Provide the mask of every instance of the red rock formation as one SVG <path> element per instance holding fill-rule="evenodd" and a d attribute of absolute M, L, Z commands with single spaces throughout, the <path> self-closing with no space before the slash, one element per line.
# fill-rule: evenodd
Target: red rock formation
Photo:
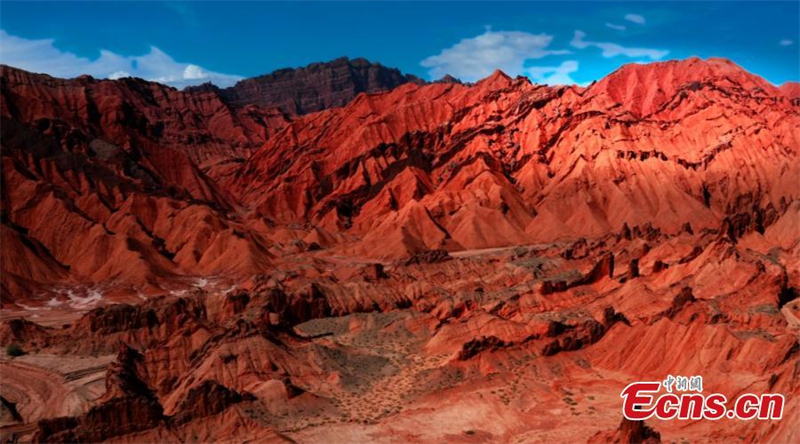
<path fill-rule="evenodd" d="M 18 343 L 28 354 L 0 360 L 4 378 L 0 394 L 21 416 L 2 429 L 15 440 L 96 442 L 323 442 L 346 441 L 473 442 L 657 442 L 660 434 L 665 442 L 796 442 L 800 403 L 788 395 L 784 421 L 659 422 L 656 432 L 641 423 L 618 422 L 621 389 L 633 380 L 702 373 L 709 389 L 733 398 L 742 391 L 796 393 L 800 383 L 797 363 L 800 320 L 800 171 L 798 133 L 800 105 L 788 86 L 777 88 L 723 59 L 691 60 L 625 66 L 588 88 L 539 86 L 498 72 L 475 84 L 406 82 L 388 91 L 352 96 L 362 88 L 390 84 L 374 66 L 343 80 L 342 94 L 324 90 L 295 112 L 343 105 L 300 116 L 233 100 L 225 92 L 199 88 L 182 91 L 139 80 L 57 79 L 2 67 L 2 153 L 0 343 Z M 352 61 L 248 81 L 236 94 L 280 90 L 251 100 L 294 101 L 281 82 L 316 84 Z"/>
<path fill-rule="evenodd" d="M 780 86 L 780 90 L 789 98 L 794 101 L 800 98 L 800 83 L 796 82 L 787 82 Z"/>
<path fill-rule="evenodd" d="M 0 346 L 7 346 L 11 344 L 30 344 L 34 346 L 38 346 L 46 344 L 50 333 L 47 328 L 41 326 L 25 319 L 19 318 L 4 321 L 0 327 Z"/>
<path fill-rule="evenodd" d="M 330 247 L 345 242 L 347 252 L 384 259 L 406 257 L 423 251 L 496 247 L 580 236 L 598 236 L 630 228 L 639 236 L 716 228 L 726 219 L 732 236 L 745 224 L 758 225 L 776 217 L 797 195 L 796 107 L 777 89 L 725 60 L 694 60 L 626 66 L 586 90 L 542 87 L 498 73 L 470 87 L 458 84 L 404 85 L 386 93 L 360 97 L 346 106 L 286 122 L 262 108 L 235 108 L 206 91 L 182 92 L 139 80 L 99 81 L 88 78 L 63 81 L 3 67 L 4 123 L 4 240 L 27 243 L 13 254 L 31 256 L 6 260 L 5 302 L 46 282 L 100 283 L 113 279 L 146 294 L 161 291 L 178 276 L 223 273 L 240 280 L 269 268 L 275 252 L 273 223 L 312 226 L 317 239 L 303 244 Z M 45 222 L 44 214 L 61 221 L 59 229 L 84 235 L 68 240 Z M 727 170 L 743 162 L 740 181 L 727 183 Z M 234 208 L 252 209 L 268 223 L 243 217 Z M 241 156 L 266 139 L 264 146 L 245 162 Z"/>
<path fill-rule="evenodd" d="M 78 418 L 58 418 L 50 420 L 44 420 L 39 423 L 39 428 L 33 438 L 33 442 L 101 442 L 114 437 L 157 427 L 163 419 L 161 408 L 156 401 L 143 397 L 130 397 L 128 398 L 117 398 L 92 408 L 85 416 Z"/>
<path fill-rule="evenodd" d="M 171 419 L 178 424 L 190 421 L 197 418 L 201 418 L 214 415 L 222 412 L 232 405 L 241 402 L 245 399 L 256 399 L 251 395 L 242 395 L 234 391 L 232 391 L 214 381 L 208 380 L 189 391 L 186 398 L 178 408 L 179 414 Z"/>
<path fill-rule="evenodd" d="M 343 230 L 363 237 L 363 253 L 381 257 L 398 257 L 433 248 L 482 248 L 578 236 L 597 236 L 621 230 L 624 225 L 677 233 L 688 223 L 696 230 L 716 228 L 723 219 L 752 208 L 778 207 L 796 198 L 796 107 L 777 89 L 725 60 L 694 60 L 626 66 L 584 91 L 573 88 L 550 89 L 498 74 L 471 87 L 459 85 L 406 85 L 385 94 L 363 97 L 345 107 L 296 120 L 243 164 L 231 185 L 241 200 L 275 221 L 311 220 L 331 230 Z M 733 185 L 726 183 L 727 170 L 742 162 L 749 166 L 739 169 L 742 178 Z M 763 184 L 757 193 L 749 187 L 752 183 Z M 685 133 L 688 126 L 698 133 Z"/>
<path fill-rule="evenodd" d="M 4 398 L 0 397 L 0 427 L 19 423 L 23 421 L 22 417 L 17 412 L 15 404 L 9 401 Z"/>
<path fill-rule="evenodd" d="M 645 424 L 644 421 L 635 421 L 623 419 L 618 429 L 612 432 L 600 432 L 592 437 L 588 443 L 625 444 L 661 444 L 660 434 Z"/>

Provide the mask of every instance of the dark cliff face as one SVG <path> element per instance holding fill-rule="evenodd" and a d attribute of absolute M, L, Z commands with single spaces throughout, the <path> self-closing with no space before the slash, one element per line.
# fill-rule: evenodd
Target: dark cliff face
<path fill-rule="evenodd" d="M 240 107 L 252 104 L 270 107 L 277 107 L 286 113 L 299 115 L 345 105 L 362 92 L 371 93 L 387 91 L 406 83 L 426 83 L 413 75 L 402 74 L 398 69 L 385 67 L 377 63 L 372 63 L 362 58 L 351 59 L 340 58 L 329 62 L 311 64 L 305 67 L 296 69 L 282 69 L 262 76 L 246 79 L 229 88 L 220 89 L 208 84 L 186 89 L 191 90 L 215 91 L 229 104 Z"/>

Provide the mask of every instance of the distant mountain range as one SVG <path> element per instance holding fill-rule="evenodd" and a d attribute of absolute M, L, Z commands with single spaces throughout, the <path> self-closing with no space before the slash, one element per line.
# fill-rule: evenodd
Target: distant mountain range
<path fill-rule="evenodd" d="M 30 292 L 21 289 L 68 277 L 99 282 L 116 275 L 116 281 L 157 287 L 183 273 L 254 273 L 271 260 L 269 250 L 286 246 L 252 219 L 301 229 L 299 236 L 321 246 L 356 245 L 359 251 L 384 258 L 406 257 L 429 249 L 481 248 L 620 232 L 623 227 L 647 226 L 667 232 L 719 227 L 725 219 L 744 212 L 784 211 L 797 196 L 797 87 L 778 88 L 724 59 L 690 60 L 625 66 L 589 87 L 533 85 L 527 78 L 513 79 L 499 71 L 474 85 L 426 82 L 363 59 L 342 59 L 245 80 L 226 90 L 207 85 L 181 91 L 142 79 L 98 80 L 87 77 L 65 80 L 2 67 L 3 203 L 4 236 L 18 237 L 32 258 L 3 262 L 4 305 Z M 159 228 L 158 219 L 174 221 L 186 217 L 187 227 L 178 231 Z M 201 229 L 198 210 L 217 221 Z M 115 261 L 99 261 L 110 247 L 116 251 Z M 233 243 L 243 250 L 226 261 L 217 256 L 234 252 Z M 725 179 L 734 166 L 742 180 Z M 199 241 L 210 230 L 217 241 Z M 65 238 L 59 234 L 66 226 L 73 235 Z M 229 248 L 214 249 L 213 242 L 221 242 Z"/>
<path fill-rule="evenodd" d="M 800 260 L 800 90 L 795 83 L 777 87 L 726 59 L 692 59 L 624 66 L 588 87 L 539 85 L 498 71 L 477 83 L 427 82 L 361 59 L 343 59 L 249 79 L 225 90 L 208 85 L 182 90 L 135 78 L 100 80 L 85 76 L 67 80 L 0 66 L 1 190 L 0 320 L 2 434 L 13 442 L 651 442 L 778 442 L 798 442 L 798 398 L 788 397 L 783 421 L 621 421 L 619 391 L 632 381 L 658 381 L 666 375 L 703 375 L 713 393 L 797 393 Z"/>
<path fill-rule="evenodd" d="M 289 114 L 299 115 L 345 105 L 360 93 L 373 93 L 387 91 L 406 83 L 425 84 L 424 80 L 409 74 L 404 74 L 395 68 L 389 68 L 362 58 L 350 59 L 345 57 L 324 63 L 314 63 L 302 68 L 291 68 L 281 69 L 268 74 L 243 80 L 231 87 L 221 89 L 209 83 L 194 87 L 187 88 L 188 91 L 215 91 L 225 102 L 238 106 L 254 104 L 269 107 L 276 107 Z M 451 78 L 447 78 L 443 81 L 456 81 Z"/>

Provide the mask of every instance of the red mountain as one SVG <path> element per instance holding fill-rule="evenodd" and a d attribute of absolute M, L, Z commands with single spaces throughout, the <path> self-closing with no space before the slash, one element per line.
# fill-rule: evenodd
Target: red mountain
<path fill-rule="evenodd" d="M 525 79 L 511 79 L 499 72 L 473 86 L 453 85 L 404 86 L 386 94 L 362 96 L 344 108 L 297 119 L 250 157 L 226 186 L 259 215 L 283 223 L 308 220 L 331 232 L 348 232 L 363 238 L 368 250 L 376 248 L 369 240 L 381 242 L 384 257 L 400 257 L 430 248 L 482 248 L 607 234 L 644 224 L 675 234 L 687 223 L 696 229 L 715 228 L 727 217 L 769 209 L 783 210 L 797 196 L 796 107 L 766 82 L 725 60 L 689 61 L 626 66 L 587 89 L 532 85 Z M 736 180 L 727 176 L 736 169 Z"/>
<path fill-rule="evenodd" d="M 141 80 L 56 79 L 3 66 L 0 72 L 2 101 L 2 342 L 38 352 L 1 363 L 10 390 L 0 392 L 8 406 L 7 434 L 43 441 L 371 441 L 571 441 L 645 438 L 652 440 L 796 442 L 798 371 L 800 248 L 800 107 L 793 86 L 776 87 L 725 59 L 695 59 L 625 66 L 588 87 L 539 85 L 498 72 L 474 85 L 418 82 L 384 67 L 347 60 L 246 80 L 231 89 L 189 88 L 184 91 Z M 619 392 L 629 382 L 689 373 L 704 375 L 707 389 L 735 397 L 742 391 L 787 393 L 787 408 L 782 421 L 620 423 Z M 78 379 L 104 371 L 104 387 L 71 383 L 66 368 Z M 40 390 L 67 395 L 71 401 L 34 401 Z"/>

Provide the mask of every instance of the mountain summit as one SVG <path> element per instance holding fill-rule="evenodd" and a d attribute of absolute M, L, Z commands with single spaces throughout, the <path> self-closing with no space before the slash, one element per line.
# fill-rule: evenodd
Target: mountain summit
<path fill-rule="evenodd" d="M 432 249 L 461 250 L 608 235 L 630 227 L 650 227 L 665 233 L 679 233 L 688 224 L 696 230 L 718 229 L 726 219 L 767 211 L 781 213 L 798 195 L 798 106 L 779 89 L 725 60 L 690 60 L 625 66 L 588 88 L 539 86 L 524 79 L 512 79 L 500 71 L 473 85 L 413 82 L 396 71 L 358 59 L 342 59 L 247 80 L 228 90 L 175 89 L 139 80 L 55 79 L 6 67 L 2 69 L 4 170 L 4 221 L 8 233 L 40 246 L 30 270 L 6 269 L 3 288 L 16 300 L 36 269 L 57 280 L 67 275 L 99 283 L 114 275 L 118 281 L 158 288 L 174 273 L 256 271 L 286 244 L 275 233 L 288 229 L 321 245 L 382 259 L 399 259 Z M 304 116 L 291 116 L 260 103 L 283 104 L 300 113 L 329 106 L 345 105 Z M 114 246 L 122 262 L 87 261 Z M 399 83 L 394 89 L 353 98 L 358 90 L 383 89 Z M 340 86 L 329 89 L 310 87 L 321 78 Z M 76 254 L 88 245 L 96 245 L 97 255 Z M 234 244 L 242 251 L 225 261 Z M 64 239 L 58 233 L 66 228 L 75 235 Z M 182 230 L 167 229 L 181 219 Z"/>
<path fill-rule="evenodd" d="M 295 115 L 310 113 L 333 107 L 343 106 L 360 93 L 375 93 L 389 90 L 406 83 L 426 83 L 413 75 L 403 74 L 397 69 L 385 67 L 378 63 L 372 63 L 362 58 L 350 59 L 343 57 L 329 62 L 311 64 L 305 67 L 295 69 L 289 68 L 278 70 L 268 74 L 239 81 L 232 87 L 221 89 L 206 85 L 186 89 L 190 90 L 215 90 L 226 102 L 239 107 L 254 104 L 267 107 L 276 107 L 287 113 Z"/>
<path fill-rule="evenodd" d="M 140 79 L 100 80 L 87 77 L 66 80 L 0 67 L 2 147 L 0 305 L 3 435 L 20 442 L 617 442 L 798 442 L 799 399 L 788 396 L 782 421 L 621 421 L 619 390 L 633 381 L 658 381 L 666 375 L 702 375 L 708 393 L 796 393 L 800 383 L 797 364 L 800 321 L 800 107 L 795 86 L 776 87 L 728 61 L 695 59 L 625 66 L 588 87 L 539 85 L 498 72 L 472 85 L 452 81 L 426 83 L 364 60 L 338 60 L 243 81 L 230 89 L 188 88 L 184 91 Z"/>

